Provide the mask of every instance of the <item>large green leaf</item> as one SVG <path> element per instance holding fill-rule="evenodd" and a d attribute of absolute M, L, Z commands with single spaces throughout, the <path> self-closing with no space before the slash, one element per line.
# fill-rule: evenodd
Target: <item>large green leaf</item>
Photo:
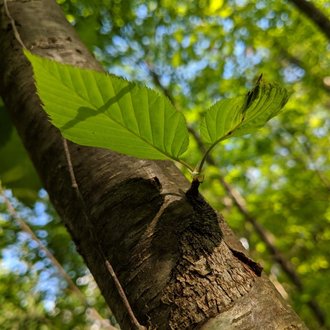
<path fill-rule="evenodd" d="M 211 107 L 205 114 L 201 123 L 201 136 L 204 142 L 210 144 L 214 144 L 233 136 L 238 136 L 253 132 L 257 129 L 264 126 L 267 122 L 281 111 L 288 99 L 288 92 L 277 84 L 265 83 L 261 80 L 247 95 L 231 99 L 225 99 L 218 102 Z"/>
<path fill-rule="evenodd" d="M 115 76 L 62 64 L 37 56 L 25 51 L 26 55 L 32 64 L 34 72 L 38 93 L 44 105 L 44 109 L 49 115 L 53 124 L 58 127 L 65 138 L 79 144 L 98 147 L 108 148 L 118 152 L 141 158 L 152 159 L 179 159 L 188 147 L 188 133 L 184 117 L 180 112 L 176 111 L 167 98 L 148 88 L 125 80 Z"/>

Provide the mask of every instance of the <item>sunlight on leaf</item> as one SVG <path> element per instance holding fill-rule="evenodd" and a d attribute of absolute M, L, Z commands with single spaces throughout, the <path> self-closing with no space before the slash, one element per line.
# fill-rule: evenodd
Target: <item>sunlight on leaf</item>
<path fill-rule="evenodd" d="M 263 127 L 269 120 L 281 112 L 288 99 L 288 92 L 277 84 L 265 83 L 261 81 L 247 95 L 231 99 L 225 99 L 218 102 L 211 107 L 205 114 L 202 120 L 200 129 L 203 141 L 208 144 L 213 144 L 234 136 L 239 136 L 253 132 L 259 128 Z"/>
<path fill-rule="evenodd" d="M 219 142 L 229 138 L 242 135 L 253 132 L 259 128 L 263 127 L 269 120 L 281 112 L 288 99 L 288 92 L 283 88 L 276 84 L 264 83 L 260 77 L 256 86 L 244 96 L 222 100 L 213 105 L 205 114 L 200 125 L 200 131 L 203 142 L 209 145 L 209 147 L 198 166 L 194 172 L 198 175 L 202 170 L 204 164 L 209 153 Z"/>
<path fill-rule="evenodd" d="M 62 64 L 48 59 L 37 56 L 25 51 L 26 56 L 32 64 L 38 93 L 52 122 L 61 132 L 65 138 L 79 144 L 90 146 L 106 148 L 135 157 L 147 159 L 166 159 L 171 158 L 177 160 L 186 150 L 188 146 L 188 132 L 183 114 L 175 110 L 168 99 L 156 92 L 146 87 L 125 80 L 115 76 Z"/>

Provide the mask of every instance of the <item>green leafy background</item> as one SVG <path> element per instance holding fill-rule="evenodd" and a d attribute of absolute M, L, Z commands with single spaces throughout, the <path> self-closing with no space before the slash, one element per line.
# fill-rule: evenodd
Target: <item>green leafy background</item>
<path fill-rule="evenodd" d="M 206 180 L 201 187 L 203 194 L 214 207 L 222 212 L 243 243 L 248 247 L 253 258 L 262 264 L 278 289 L 311 329 L 329 328 L 330 238 L 330 212 L 329 193 L 330 189 L 329 142 L 330 66 L 329 41 L 321 31 L 291 3 L 277 0 L 265 1 L 169 1 L 70 1 L 61 0 L 61 5 L 67 16 L 89 48 L 110 72 L 147 84 L 172 97 L 178 109 L 183 111 L 190 127 L 197 131 L 198 123 L 207 109 L 218 100 L 243 94 L 252 87 L 255 77 L 262 73 L 268 81 L 277 81 L 292 92 L 284 113 L 275 118 L 255 135 L 226 140 L 212 153 L 216 166 L 208 166 L 205 171 Z M 87 308 L 68 294 L 67 286 L 33 243 L 9 220 L 7 209 L 1 204 L 1 249 L 0 285 L 1 295 L 0 326 L 10 329 L 18 322 L 29 322 L 31 329 L 38 329 L 41 323 L 50 329 L 56 329 L 56 324 L 61 324 L 61 328 L 88 328 L 94 321 L 87 317 Z M 38 196 L 31 209 L 13 200 L 20 213 L 55 254 L 103 317 L 110 316 L 80 258 L 76 255 L 67 235 L 49 206 L 47 198 L 39 193 L 37 181 L 27 174 L 25 186 Z M 298 288 L 273 258 L 247 218 L 237 207 L 223 185 L 223 178 L 244 197 L 249 215 L 265 229 L 276 247 L 293 266 L 302 284 L 302 289 Z M 14 135 L 6 125 L 1 131 L 0 157 L 1 179 L 4 185 L 4 173 L 15 167 L 19 160 L 3 169 L 3 164 L 9 160 L 2 150 L 7 144 L 13 156 L 18 149 L 18 141 L 14 142 Z M 191 135 L 190 151 L 187 162 L 196 164 L 203 154 Z M 309 304 L 312 298 L 326 317 L 326 324 L 322 326 Z M 328 1 L 314 0 L 315 4 L 329 17 L 330 11 Z M 54 283 L 42 288 L 37 283 L 47 275 L 45 283 Z M 8 180 L 5 184 L 10 189 L 15 180 Z M 25 188 L 20 182 L 16 179 L 16 188 Z M 38 296 L 29 294 L 37 287 Z M 41 222 L 40 216 L 47 217 L 47 222 Z M 57 289 L 50 293 L 50 287 Z"/>
<path fill-rule="evenodd" d="M 0 98 L 0 177 L 2 184 L 12 189 L 16 197 L 20 199 L 29 205 L 33 204 L 37 197 L 39 188 L 41 190 L 41 185 L 38 177 L 30 159 L 25 150 L 15 129 L 12 125 L 9 117 Z"/>

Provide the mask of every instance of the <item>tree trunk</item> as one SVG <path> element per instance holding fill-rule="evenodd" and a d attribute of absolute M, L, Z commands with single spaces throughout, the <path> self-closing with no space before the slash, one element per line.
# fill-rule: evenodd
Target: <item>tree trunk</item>
<path fill-rule="evenodd" d="M 1 1 L 0 57 L 0 89 L 6 106 L 26 148 L 56 209 L 72 236 L 79 251 L 98 284 L 106 301 L 114 312 L 123 330 L 132 328 L 125 307 L 121 301 L 105 265 L 104 255 L 110 260 L 124 288 L 138 320 L 149 328 L 171 329 L 306 329 L 305 325 L 281 297 L 267 278 L 260 275 L 260 267 L 243 254 L 246 253 L 223 220 L 203 199 L 193 188 L 187 194 L 189 183 L 171 162 L 140 160 L 103 149 L 83 147 L 69 142 L 73 167 L 82 196 L 90 217 L 90 222 L 86 221 L 80 201 L 72 187 L 62 139 L 57 129 L 51 126 L 36 94 L 30 65 L 24 57 Z M 101 70 L 100 66 L 84 47 L 54 1 L 48 0 L 19 0 L 7 3 L 24 45 L 34 53 L 77 66 Z"/>

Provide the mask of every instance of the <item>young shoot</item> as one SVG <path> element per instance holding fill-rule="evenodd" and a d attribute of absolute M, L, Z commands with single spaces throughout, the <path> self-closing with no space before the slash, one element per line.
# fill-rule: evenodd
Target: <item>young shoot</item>
<path fill-rule="evenodd" d="M 217 144 L 229 138 L 254 132 L 265 125 L 269 120 L 280 113 L 288 99 L 288 93 L 286 89 L 275 83 L 264 82 L 261 75 L 254 87 L 246 95 L 228 99 L 223 99 L 217 102 L 205 112 L 200 124 L 200 138 L 208 148 L 197 166 L 192 166 L 183 159 L 183 155 L 187 150 L 189 142 L 188 130 L 184 116 L 181 112 L 177 111 L 167 98 L 159 93 L 145 86 L 125 80 L 116 76 L 63 64 L 35 55 L 26 50 L 25 55 L 32 64 L 37 91 L 44 108 L 54 126 L 58 128 L 66 139 L 82 145 L 105 148 L 142 159 L 171 159 L 180 163 L 189 169 L 194 181 L 203 182 L 202 169 L 209 154 Z"/>

